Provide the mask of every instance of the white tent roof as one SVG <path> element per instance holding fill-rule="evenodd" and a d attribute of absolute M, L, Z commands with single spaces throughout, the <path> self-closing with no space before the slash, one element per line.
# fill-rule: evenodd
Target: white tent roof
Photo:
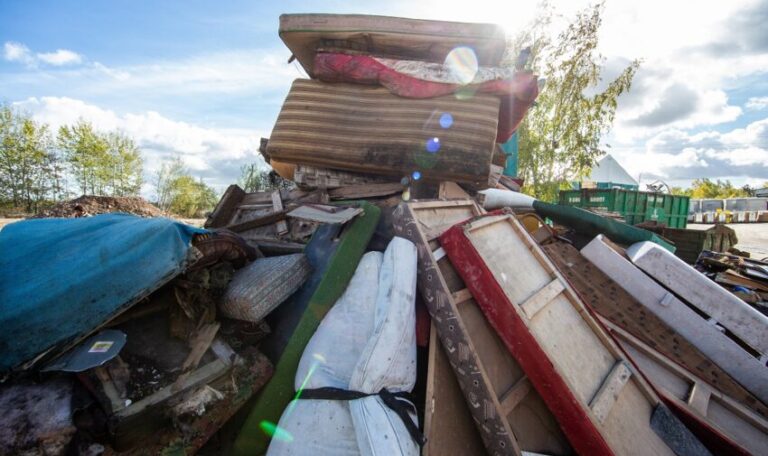
<path fill-rule="evenodd" d="M 638 182 L 609 154 L 599 160 L 591 170 L 590 180 L 596 182 L 608 182 L 618 184 L 632 185 L 639 186 Z"/>

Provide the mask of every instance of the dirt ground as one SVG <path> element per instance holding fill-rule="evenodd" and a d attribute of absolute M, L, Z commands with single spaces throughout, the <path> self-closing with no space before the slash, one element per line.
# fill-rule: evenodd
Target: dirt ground
<path fill-rule="evenodd" d="M 768 223 L 742 223 L 740 224 L 729 224 L 727 226 L 735 230 L 738 241 L 737 248 L 750 253 L 752 258 L 761 259 L 768 257 Z M 689 229 L 705 230 L 713 226 L 712 224 L 688 224 Z"/>

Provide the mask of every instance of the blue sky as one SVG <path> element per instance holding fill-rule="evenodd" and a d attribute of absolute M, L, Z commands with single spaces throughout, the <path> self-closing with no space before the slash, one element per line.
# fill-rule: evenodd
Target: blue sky
<path fill-rule="evenodd" d="M 222 1 L 1 1 L 0 8 L 0 100 L 13 103 L 55 128 L 83 117 L 102 129 L 119 129 L 134 137 L 145 152 L 147 180 L 162 161 L 179 153 L 193 172 L 220 190 L 237 179 L 241 164 L 261 161 L 256 151 L 260 136 L 268 136 L 291 81 L 304 75 L 297 65 L 286 63 L 290 54 L 277 35 L 279 14 L 294 12 L 370 13 L 428 19 L 497 22 L 513 33 L 520 30 L 536 14 L 536 5 L 497 0 L 396 2 Z M 606 58 L 606 78 L 632 58 L 644 58 L 631 93 L 621 99 L 615 125 L 605 141 L 611 145 L 613 154 L 633 176 L 647 182 L 659 177 L 674 185 L 685 185 L 695 177 L 728 178 L 738 184 L 768 182 L 768 26 L 768 0 L 721 2 L 650 0 L 639 2 L 607 0 L 601 37 L 601 50 Z M 583 1 L 552 1 L 557 11 L 566 17 L 588 3 Z"/>

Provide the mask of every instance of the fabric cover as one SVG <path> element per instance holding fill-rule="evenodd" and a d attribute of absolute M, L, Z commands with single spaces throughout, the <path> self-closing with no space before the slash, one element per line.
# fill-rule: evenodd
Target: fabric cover
<path fill-rule="evenodd" d="M 68 219 L 33 219 L 6 225 L 0 233 L 0 328 L 0 371 L 5 371 L 57 345 L 63 345 L 93 330 L 99 325 L 167 282 L 184 270 L 191 239 L 194 234 L 206 231 L 163 218 L 145 218 L 124 214 L 105 214 L 92 217 Z"/>
<path fill-rule="evenodd" d="M 280 16 L 279 36 L 309 75 L 313 76 L 314 54 L 320 50 L 329 48 L 379 56 L 442 63 L 450 52 L 457 47 L 468 47 L 472 49 L 478 64 L 485 66 L 498 66 L 508 46 L 504 30 L 500 25 L 492 24 L 452 22 L 369 15 L 340 14 L 285 14 Z"/>
<path fill-rule="evenodd" d="M 408 98 L 432 98 L 452 94 L 462 97 L 470 97 L 477 93 L 486 93 L 499 96 L 501 101 L 497 131 L 496 142 L 501 143 L 506 142 L 519 125 L 527 111 L 538 95 L 537 77 L 530 72 L 512 72 L 499 69 L 478 69 L 473 82 L 465 85 L 458 82 L 444 65 L 428 64 L 421 62 L 399 62 L 388 59 L 379 59 L 363 55 L 351 55 L 336 53 L 318 53 L 315 57 L 314 69 L 316 78 L 329 82 L 351 82 L 365 84 L 380 84 L 394 94 Z"/>
<path fill-rule="evenodd" d="M 370 252 L 363 257 L 348 288 L 323 321 L 304 351 L 295 380 L 295 390 L 333 387 L 374 394 L 384 388 L 396 392 L 413 390 L 416 378 L 415 315 L 416 247 L 409 241 L 395 236 L 384 253 Z M 278 426 L 294 439 L 273 439 L 268 455 L 315 454 L 362 454 L 367 455 L 418 454 L 419 450 L 400 419 L 377 395 L 351 401 L 295 399 L 283 413 Z"/>
<path fill-rule="evenodd" d="M 300 288 L 307 279 L 311 273 L 312 269 L 305 255 L 300 253 L 258 259 L 236 272 L 219 306 L 220 310 L 226 317 L 257 323 Z"/>

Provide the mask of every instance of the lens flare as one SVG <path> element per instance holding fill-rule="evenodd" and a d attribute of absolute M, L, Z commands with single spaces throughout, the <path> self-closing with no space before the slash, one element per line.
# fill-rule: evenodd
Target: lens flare
<path fill-rule="evenodd" d="M 440 142 L 439 138 L 435 137 L 429 139 L 426 144 L 426 149 L 429 153 L 433 153 L 433 154 L 439 151 L 440 147 Z"/>
<path fill-rule="evenodd" d="M 469 84 L 474 80 L 479 68 L 477 57 L 473 49 L 466 46 L 460 46 L 451 50 L 445 58 L 444 64 L 455 81 L 460 84 Z"/>
<path fill-rule="evenodd" d="M 284 441 L 289 443 L 293 441 L 294 439 L 291 433 L 284 429 L 269 421 L 262 420 L 259 425 L 263 432 L 268 435 L 272 438 L 277 440 Z"/>
<path fill-rule="evenodd" d="M 453 123 L 453 118 L 451 114 L 449 113 L 442 113 L 439 119 L 439 123 L 442 128 L 447 129 L 451 127 Z"/>
<path fill-rule="evenodd" d="M 412 179 L 418 181 L 421 177 L 421 173 L 418 171 L 414 171 L 412 174 Z"/>

